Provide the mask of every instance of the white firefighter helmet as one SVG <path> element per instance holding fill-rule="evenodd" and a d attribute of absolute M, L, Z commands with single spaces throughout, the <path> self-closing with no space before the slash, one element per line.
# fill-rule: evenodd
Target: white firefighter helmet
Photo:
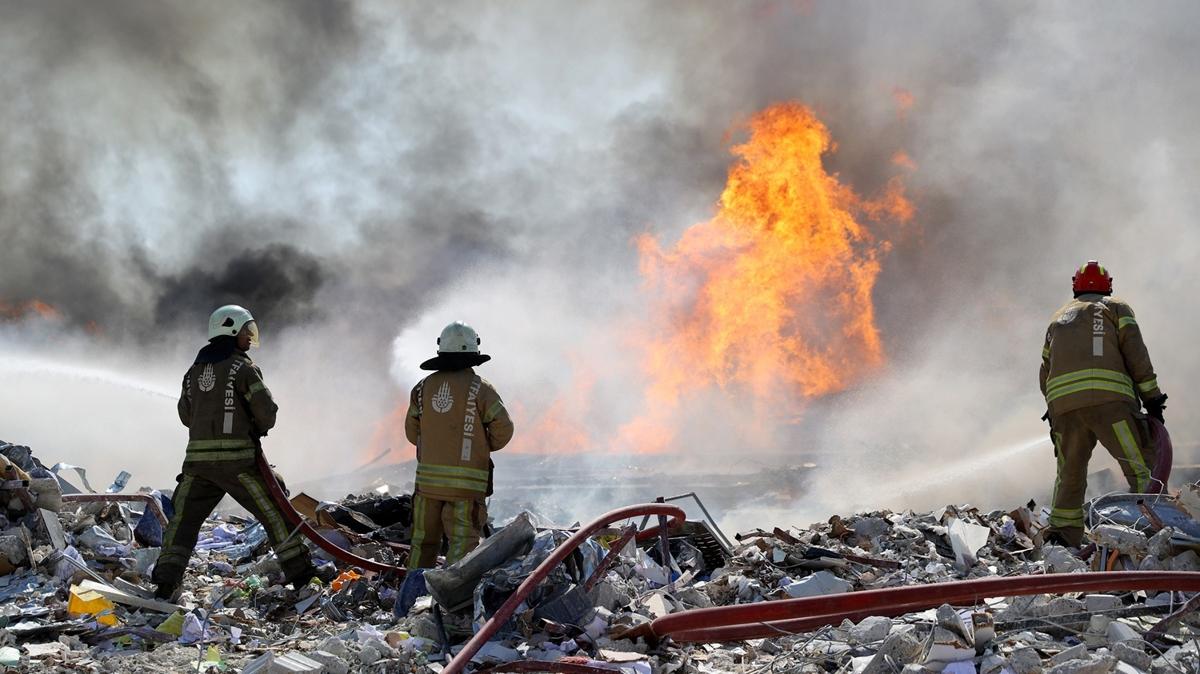
<path fill-rule="evenodd" d="M 437 341 L 438 347 L 438 353 L 479 353 L 481 340 L 475 330 L 468 325 L 460 321 L 456 321 L 446 326 L 442 331 Z"/>
<path fill-rule="evenodd" d="M 238 305 L 225 305 L 215 310 L 210 316 L 208 334 L 209 340 L 221 336 L 237 336 L 245 327 L 249 333 L 251 345 L 257 347 L 259 343 L 259 333 L 255 319 L 247 309 Z"/>

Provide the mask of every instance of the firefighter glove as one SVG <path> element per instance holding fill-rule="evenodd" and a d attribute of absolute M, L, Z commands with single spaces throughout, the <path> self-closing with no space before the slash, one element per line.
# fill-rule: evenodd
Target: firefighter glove
<path fill-rule="evenodd" d="M 1165 423 L 1164 412 L 1168 396 L 1164 394 L 1156 398 L 1145 400 L 1144 404 L 1147 414 L 1161 423 Z"/>

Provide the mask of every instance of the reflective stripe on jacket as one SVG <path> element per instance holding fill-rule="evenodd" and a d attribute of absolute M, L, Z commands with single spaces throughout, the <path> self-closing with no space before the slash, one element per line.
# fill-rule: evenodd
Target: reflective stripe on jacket
<path fill-rule="evenodd" d="M 406 421 L 406 435 L 417 447 L 418 466 L 416 476 L 417 491 L 428 496 L 456 498 L 473 498 L 490 493 L 492 466 L 489 453 L 502 449 L 513 436 L 513 424 L 501 398 L 489 383 L 469 368 L 462 370 L 434 372 L 416 385 L 410 396 L 410 405 Z"/>
<path fill-rule="evenodd" d="M 253 459 L 257 450 L 257 440 L 275 425 L 278 408 L 263 380 L 261 371 L 244 352 L 236 351 L 229 358 L 215 363 L 195 363 L 185 375 L 177 408 L 181 422 L 190 429 L 186 461 L 223 461 Z"/>
<path fill-rule="evenodd" d="M 1047 331 L 1043 350 L 1039 382 L 1051 416 L 1108 402 L 1123 401 L 1139 407 L 1139 400 L 1151 399 L 1161 395 L 1149 356 L 1132 309 L 1121 300 L 1095 295 L 1084 295 L 1066 304 L 1056 313 Z"/>

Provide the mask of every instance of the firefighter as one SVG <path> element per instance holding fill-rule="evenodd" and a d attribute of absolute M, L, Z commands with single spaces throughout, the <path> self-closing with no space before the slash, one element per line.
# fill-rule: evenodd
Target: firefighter
<path fill-rule="evenodd" d="M 1074 298 L 1055 314 L 1046 334 L 1040 371 L 1040 388 L 1045 398 L 1057 463 L 1057 472 L 1047 541 L 1081 546 L 1084 528 L 1083 506 L 1088 463 L 1097 439 L 1117 461 L 1133 493 L 1145 493 L 1151 486 L 1155 455 L 1145 415 L 1162 421 L 1167 396 L 1160 391 L 1152 364 L 1133 311 L 1125 302 L 1112 297 L 1112 276 L 1096 261 L 1089 261 L 1073 275 Z"/>
<path fill-rule="evenodd" d="M 475 330 L 461 322 L 454 322 L 444 328 L 439 338 L 437 356 L 420 364 L 421 369 L 436 371 L 422 380 L 412 389 L 405 427 L 407 439 L 415 445 L 418 462 L 413 503 L 413 528 L 409 569 L 433 567 L 442 545 L 443 534 L 450 540 L 445 562 L 451 564 L 464 556 L 478 545 L 487 516 L 485 498 L 492 494 L 494 466 L 489 453 L 502 449 L 512 438 L 514 427 L 502 400 L 491 384 L 475 373 L 473 367 L 491 359 L 479 352 L 480 340 Z"/>
<path fill-rule="evenodd" d="M 287 581 L 299 590 L 317 575 L 301 537 L 291 535 L 283 515 L 272 500 L 256 462 L 261 438 L 274 426 L 278 407 L 263 380 L 261 371 L 246 352 L 259 343 L 258 327 L 251 313 L 238 305 L 226 305 L 213 312 L 209 320 L 209 342 L 199 353 L 183 380 L 178 412 L 180 420 L 189 430 L 189 440 L 181 473 L 173 497 L 174 514 L 165 530 L 161 552 L 152 575 L 158 598 L 175 599 L 203 522 L 227 493 L 263 524 Z"/>

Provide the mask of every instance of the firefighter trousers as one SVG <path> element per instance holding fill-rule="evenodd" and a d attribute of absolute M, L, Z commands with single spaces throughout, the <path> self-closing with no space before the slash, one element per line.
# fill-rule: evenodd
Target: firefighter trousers
<path fill-rule="evenodd" d="M 174 514 L 165 531 L 160 555 L 151 577 L 157 585 L 175 587 L 181 583 L 203 523 L 226 494 L 247 510 L 263 525 L 288 583 L 306 583 L 316 573 L 301 534 L 293 535 L 282 513 L 272 500 L 264 480 L 254 460 L 223 461 L 186 462 L 173 495 Z"/>
<path fill-rule="evenodd" d="M 441 548 L 444 534 L 449 540 L 449 547 L 446 556 L 446 565 L 453 564 L 478 546 L 486 518 L 486 507 L 483 497 L 456 499 L 431 497 L 418 492 L 413 499 L 413 525 L 410 556 L 408 562 L 409 569 L 434 567 Z"/>
<path fill-rule="evenodd" d="M 1151 475 L 1155 460 L 1155 449 L 1149 438 L 1148 430 L 1136 409 L 1127 403 L 1111 402 L 1066 412 L 1051 419 L 1051 430 L 1057 461 L 1057 471 L 1050 522 L 1051 531 L 1056 532 L 1075 547 L 1081 545 L 1084 531 L 1083 503 L 1087 486 L 1088 464 L 1097 440 L 1117 461 L 1133 493 L 1144 493 L 1151 485 Z"/>

